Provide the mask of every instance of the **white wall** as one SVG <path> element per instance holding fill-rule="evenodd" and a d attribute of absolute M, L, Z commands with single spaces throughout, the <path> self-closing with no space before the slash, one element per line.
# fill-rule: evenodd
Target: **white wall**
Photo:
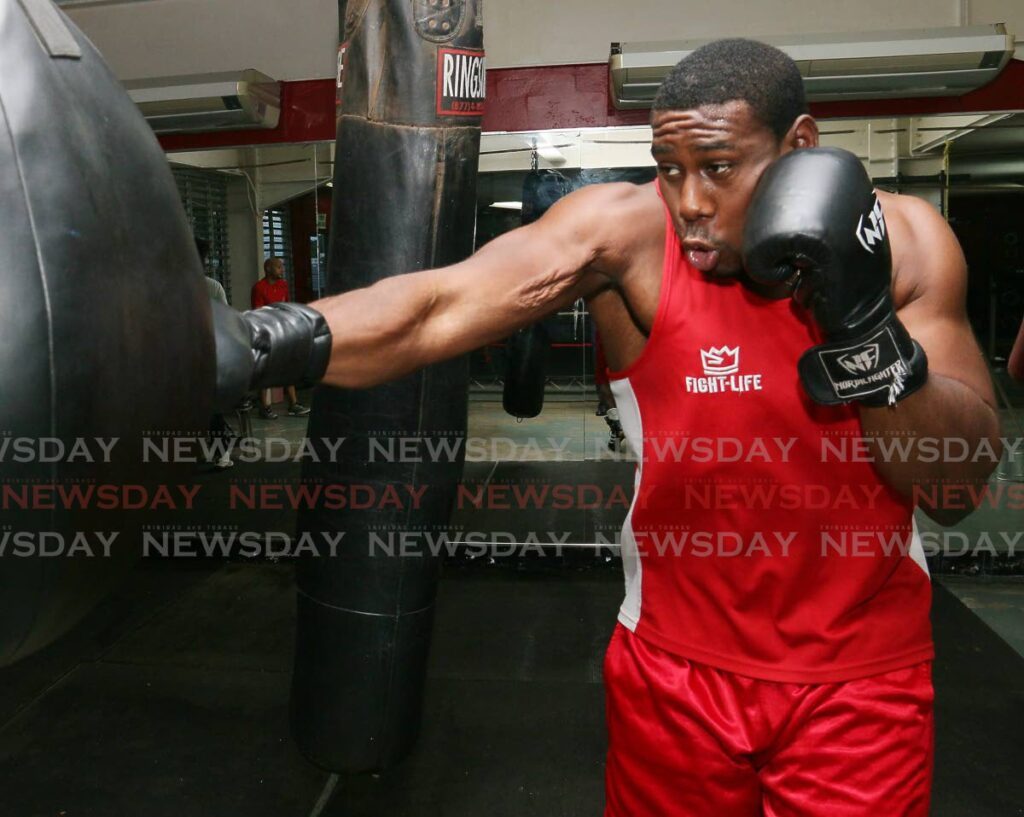
<path fill-rule="evenodd" d="M 610 42 L 680 39 L 712 39 L 718 37 L 875 30 L 951 26 L 960 25 L 960 0 L 867 0 L 854 3 L 833 0 L 717 0 L 713 3 L 685 2 L 678 0 L 562 0 L 494 0 L 485 6 L 485 17 L 488 63 L 492 67 L 581 62 L 598 62 L 607 60 Z M 1024 2 L 1017 0 L 974 0 L 968 7 L 969 23 L 1006 22 L 1024 39 Z"/>
<path fill-rule="evenodd" d="M 246 181 L 240 177 L 233 177 L 228 180 L 227 198 L 228 214 L 228 231 L 231 272 L 231 306 L 242 311 L 250 308 L 250 289 L 262 274 L 263 253 L 261 220 L 253 210 L 251 192 Z"/>
<path fill-rule="evenodd" d="M 65 8 L 70 18 L 89 36 L 120 80 L 256 68 L 282 81 L 329 77 L 335 74 L 337 47 L 337 0 L 139 0 Z"/>
<path fill-rule="evenodd" d="M 718 0 L 714 3 L 669 0 L 483 0 L 489 66 L 500 67 L 606 61 L 611 41 L 654 40 L 949 26 L 967 23 L 1005 22 L 1024 42 L 1024 2 L 1017 0 L 870 0 L 852 3 L 841 0 Z M 337 0 L 115 0 L 109 3 L 67 8 L 69 15 L 91 37 L 121 79 L 257 68 L 283 81 L 333 76 L 336 64 Z"/>

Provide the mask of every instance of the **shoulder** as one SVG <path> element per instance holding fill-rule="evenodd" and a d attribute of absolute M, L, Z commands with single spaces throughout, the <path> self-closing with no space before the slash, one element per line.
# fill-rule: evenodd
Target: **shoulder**
<path fill-rule="evenodd" d="M 961 297 L 966 286 L 966 264 L 959 244 L 951 229 L 939 211 L 925 200 L 909 195 L 899 195 L 878 191 L 889 234 L 892 253 L 894 302 L 898 308 L 922 297 Z"/>
<path fill-rule="evenodd" d="M 620 182 L 584 186 L 565 197 L 551 211 L 560 208 L 573 213 L 576 217 L 597 223 L 613 226 L 650 216 L 663 210 L 653 182 L 641 185 Z"/>
<path fill-rule="evenodd" d="M 563 231 L 569 229 L 580 241 L 594 244 L 593 266 L 610 273 L 623 269 L 629 260 L 647 248 L 660 249 L 665 227 L 664 208 L 653 182 L 648 184 L 614 183 L 589 185 L 575 191 L 562 199 L 535 224 L 541 225 L 545 222 Z"/>
<path fill-rule="evenodd" d="M 902 229 L 908 230 L 916 234 L 948 229 L 945 219 L 937 209 L 927 201 L 916 196 L 896 194 L 884 191 L 876 191 L 882 205 L 886 220 L 890 227 L 897 225 Z"/>

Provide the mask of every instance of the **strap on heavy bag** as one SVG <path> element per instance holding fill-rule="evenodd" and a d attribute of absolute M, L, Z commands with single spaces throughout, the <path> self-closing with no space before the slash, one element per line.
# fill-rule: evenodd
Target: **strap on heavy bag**
<path fill-rule="evenodd" d="M 503 406 L 505 411 L 518 419 L 537 417 L 543 409 L 547 362 L 551 338 L 541 322 L 517 331 L 506 342 L 506 374 L 503 389 Z M 522 200 L 522 224 L 526 225 L 540 218 L 553 204 L 570 191 L 571 185 L 568 179 L 556 171 L 535 169 L 529 173 L 524 181 Z"/>
<path fill-rule="evenodd" d="M 461 472 L 467 409 L 468 366 L 464 356 L 370 390 L 319 389 L 315 395 L 308 435 L 317 447 L 322 439 L 346 438 L 338 456 L 317 448 L 321 462 L 306 461 L 302 477 L 309 482 L 370 485 L 378 493 L 396 486 L 404 506 L 365 511 L 317 506 L 299 513 L 299 529 L 317 543 L 320 555 L 298 563 L 298 630 L 292 692 L 292 729 L 299 748 L 313 763 L 335 771 L 379 770 L 392 766 L 413 748 L 418 732 L 441 557 L 426 544 L 447 526 Z M 451 264 L 468 256 L 473 250 L 480 129 L 485 82 L 480 0 L 353 0 L 340 3 L 339 113 L 327 284 L 331 294 L 369 285 L 388 276 Z M 433 457 L 426 446 L 439 444 L 456 455 Z M 401 443 L 410 439 L 420 447 L 412 457 Z M 423 492 L 415 507 L 407 497 L 413 492 Z"/>

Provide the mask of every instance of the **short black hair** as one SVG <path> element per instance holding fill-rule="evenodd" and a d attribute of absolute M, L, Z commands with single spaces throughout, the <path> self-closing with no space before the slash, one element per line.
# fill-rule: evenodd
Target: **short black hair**
<path fill-rule="evenodd" d="M 772 46 L 752 40 L 733 38 L 711 42 L 693 51 L 675 66 L 660 86 L 652 106 L 653 110 L 690 110 L 706 105 L 722 104 L 734 100 L 746 101 L 759 120 L 773 132 L 778 140 L 783 138 L 795 120 L 808 111 L 802 78 L 795 63 L 787 54 Z"/>

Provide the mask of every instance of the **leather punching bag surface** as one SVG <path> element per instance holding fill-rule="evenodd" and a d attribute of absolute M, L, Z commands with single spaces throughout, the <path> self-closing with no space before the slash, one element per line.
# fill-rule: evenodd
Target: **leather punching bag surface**
<path fill-rule="evenodd" d="M 141 449 L 144 435 L 206 426 L 213 393 L 213 350 L 209 306 L 194 245 L 164 153 L 143 118 L 86 38 L 47 0 L 0 0 L 0 299 L 0 541 L 0 664 L 8 663 L 47 644 L 77 621 L 139 552 L 138 531 L 148 516 L 88 499 L 91 485 L 133 486 L 136 493 L 167 476 L 160 462 L 146 462 Z M 66 501 L 60 492 L 74 489 L 79 500 Z"/>
<path fill-rule="evenodd" d="M 299 514 L 299 530 L 319 542 L 319 557 L 301 560 L 297 568 L 298 624 L 292 695 L 292 728 L 300 749 L 312 762 L 335 771 L 386 769 L 409 752 L 417 738 L 440 562 L 425 542 L 448 523 L 462 466 L 462 445 L 453 456 L 432 457 L 425 446 L 441 437 L 461 445 L 465 436 L 468 370 L 465 357 L 431 367 L 403 379 L 369 390 L 320 389 L 315 396 L 308 435 L 315 446 L 321 438 L 347 438 L 334 462 L 305 462 L 303 478 L 310 482 L 366 485 L 380 495 L 389 486 L 397 486 L 402 504 L 365 510 L 316 508 Z M 342 32 L 339 54 L 340 102 L 327 288 L 334 293 L 367 286 L 387 276 L 454 263 L 472 253 L 476 205 L 475 190 L 484 89 L 481 7 L 479 0 L 353 0 L 339 7 Z M 327 556 L 329 535 L 345 534 L 334 556 Z M 391 455 L 371 452 L 373 441 L 393 448 Z M 410 492 L 423 491 L 421 500 L 410 500 Z"/>
<path fill-rule="evenodd" d="M 550 347 L 550 337 L 543 323 L 537 323 L 517 331 L 507 339 L 505 346 L 506 356 L 505 381 L 503 388 L 503 409 L 511 416 L 521 419 L 538 417 L 543 408 L 547 363 Z"/>

